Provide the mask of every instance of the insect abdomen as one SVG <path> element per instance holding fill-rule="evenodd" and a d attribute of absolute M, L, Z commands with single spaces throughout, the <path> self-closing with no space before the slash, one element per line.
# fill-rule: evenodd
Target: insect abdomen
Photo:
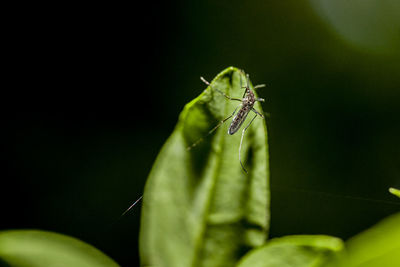
<path fill-rule="evenodd" d="M 228 134 L 232 135 L 237 132 L 245 120 L 249 112 L 249 109 L 245 108 L 242 107 L 235 116 L 232 121 L 228 130 Z"/>

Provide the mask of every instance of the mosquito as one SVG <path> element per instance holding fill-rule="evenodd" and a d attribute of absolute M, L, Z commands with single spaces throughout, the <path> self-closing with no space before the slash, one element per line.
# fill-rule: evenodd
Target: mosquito
<path fill-rule="evenodd" d="M 241 151 L 243 140 L 244 134 L 256 117 L 260 116 L 263 120 L 265 116 L 258 111 L 254 108 L 255 101 L 264 102 L 265 100 L 261 98 L 256 98 L 253 92 L 250 88 L 249 76 L 247 73 L 246 78 L 246 86 L 242 86 L 242 75 L 240 75 L 240 85 L 241 89 L 245 89 L 244 93 L 241 99 L 239 98 L 234 98 L 227 95 L 223 92 L 218 89 L 213 87 L 209 82 L 202 77 L 199 78 L 206 84 L 229 100 L 242 102 L 241 104 L 235 108 L 234 112 L 229 116 L 218 123 L 214 128 L 210 130 L 204 138 L 201 138 L 186 149 L 190 150 L 204 140 L 205 137 L 210 135 L 222 125 L 226 121 L 233 117 L 232 121 L 228 130 L 228 134 L 231 135 L 235 134 L 240 128 L 250 112 L 251 111 L 256 114 L 251 120 L 247 126 L 243 128 L 241 138 L 239 149 L 239 161 L 241 166 L 245 173 L 248 173 L 243 164 L 241 160 Z M 142 196 L 134 202 L 121 216 L 122 217 L 129 211 L 141 200 L 143 196 Z M 254 89 L 265 87 L 265 84 L 255 85 Z M 236 114 L 236 112 L 240 106 L 239 110 Z M 240 72 L 244 73 L 243 71 Z"/>
<path fill-rule="evenodd" d="M 238 101 L 242 103 L 237 107 L 235 109 L 231 115 L 221 121 L 212 129 L 208 132 L 206 136 L 210 135 L 216 130 L 224 123 L 228 120 L 233 117 L 233 118 L 228 130 L 228 134 L 231 135 L 235 134 L 240 128 L 246 119 L 251 110 L 255 114 L 254 116 L 245 128 L 243 128 L 241 138 L 239 149 L 239 161 L 241 166 L 245 173 L 248 173 L 242 162 L 241 157 L 241 150 L 244 136 L 245 132 L 249 127 L 256 117 L 259 116 L 264 120 L 264 115 L 262 114 L 254 108 L 254 105 L 257 101 L 262 102 L 266 101 L 262 98 L 256 98 L 254 92 L 250 88 L 249 77 L 249 73 L 246 76 L 246 86 L 242 86 L 242 75 L 240 75 L 240 85 L 241 89 L 245 88 L 242 98 L 234 98 L 227 95 L 223 92 L 214 87 L 206 80 L 202 77 L 200 77 L 201 81 L 202 81 L 212 89 L 218 92 L 223 95 L 227 99 L 233 101 Z M 205 138 L 201 138 L 188 147 L 188 151 L 194 147 Z M 254 89 L 265 87 L 265 84 L 255 85 Z M 239 110 L 236 114 L 236 112 L 239 108 Z"/>

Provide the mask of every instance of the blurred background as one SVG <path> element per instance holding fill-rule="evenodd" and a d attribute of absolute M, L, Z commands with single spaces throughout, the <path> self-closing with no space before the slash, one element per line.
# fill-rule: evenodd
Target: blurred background
<path fill-rule="evenodd" d="M 267 88 L 259 90 L 259 95 L 267 99 L 262 108 L 272 116 L 268 121 L 271 175 L 271 237 L 293 234 L 327 234 L 347 239 L 371 226 L 383 218 L 400 210 L 399 201 L 388 193 L 388 187 L 400 187 L 400 48 L 400 2 L 396 0 L 333 1 L 312 0 L 258 1 L 168 1 L 160 4 L 150 1 L 134 5 L 110 4 L 51 6 L 13 6 L 9 10 L 5 25 L 3 54 L 2 121 L 2 161 L 0 195 L 0 229 L 34 228 L 53 231 L 77 237 L 95 246 L 124 266 L 138 266 L 138 240 L 141 205 L 120 219 L 122 212 L 142 194 L 145 181 L 159 150 L 174 128 L 179 114 L 185 104 L 201 93 L 204 88 L 199 76 L 210 80 L 229 65 L 243 68 L 255 83 L 267 83 Z"/>

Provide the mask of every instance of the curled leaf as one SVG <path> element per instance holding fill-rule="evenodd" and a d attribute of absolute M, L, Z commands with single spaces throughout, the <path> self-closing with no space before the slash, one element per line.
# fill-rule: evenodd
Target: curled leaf
<path fill-rule="evenodd" d="M 244 90 L 240 85 L 246 78 L 241 71 L 233 67 L 229 67 L 218 75 L 207 89 L 198 97 L 186 105 L 172 134 L 164 145 L 157 158 L 146 183 L 143 201 L 140 242 L 141 265 L 178 267 L 197 266 L 234 266 L 241 256 L 254 247 L 262 245 L 266 240 L 269 221 L 268 161 L 267 132 L 265 121 L 261 117 L 257 117 L 245 133 L 242 150 L 242 159 L 248 172 L 244 173 L 239 163 L 238 154 L 241 131 L 234 135 L 227 135 L 229 122 L 225 123 L 210 136 L 206 134 L 222 120 L 232 114 L 239 102 L 227 100 L 218 90 L 232 97 L 242 98 Z M 201 138 L 205 139 L 190 150 L 186 149 Z M 261 112 L 261 106 L 256 102 L 255 108 Z M 243 125 L 247 125 L 251 119 L 250 115 Z"/>

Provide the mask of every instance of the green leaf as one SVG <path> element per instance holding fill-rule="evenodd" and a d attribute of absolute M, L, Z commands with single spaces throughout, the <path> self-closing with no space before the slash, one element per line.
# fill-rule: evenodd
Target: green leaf
<path fill-rule="evenodd" d="M 213 89 L 217 89 L 232 97 L 242 98 L 244 90 L 240 85 L 242 80 L 244 86 L 246 80 L 242 72 L 233 67 L 229 67 L 219 74 L 211 83 L 213 90 L 210 86 L 198 97 L 186 105 L 172 134 L 163 147 L 154 164 L 146 184 L 143 200 L 140 242 L 140 252 L 142 266 L 169 266 L 173 267 L 204 266 L 234 266 L 241 256 L 254 247 L 262 245 L 266 240 L 269 221 L 269 200 L 268 181 L 269 171 L 267 145 L 267 131 L 265 122 L 261 117 L 256 118 L 246 132 L 242 149 L 242 159 L 248 171 L 247 175 L 241 168 L 238 156 L 241 131 L 233 135 L 227 135 L 229 121 L 224 124 L 210 136 L 206 134 L 222 120 L 232 114 L 240 102 L 227 100 L 222 94 Z M 186 149 L 201 137 L 205 137 L 203 141 L 190 150 Z M 254 117 L 250 113 L 243 127 Z M 256 103 L 255 108 L 262 113 L 260 104 Z M 200 81 L 196 88 L 203 85 Z"/>
<path fill-rule="evenodd" d="M 389 192 L 396 196 L 400 198 L 400 190 L 398 189 L 393 188 L 389 188 Z"/>
<path fill-rule="evenodd" d="M 337 265 L 345 267 L 396 267 L 400 266 L 400 212 L 379 223 L 375 226 L 349 240 L 346 244 L 347 250 L 346 254 Z"/>
<path fill-rule="evenodd" d="M 34 230 L 13 230 L 9 231 L 4 231 L 0 232 L 0 265 L 20 267 L 40 267 L 47 266 L 68 267 L 72 266 L 77 267 L 116 267 L 119 265 L 100 251 L 92 246 L 74 238 L 60 234 L 50 232 Z"/>
<path fill-rule="evenodd" d="M 305 235 L 303 236 L 289 236 L 273 239 L 261 248 L 257 248 L 245 255 L 237 266 L 238 267 L 309 267 L 326 266 L 325 264 L 334 256 L 343 249 L 343 244 L 340 239 L 333 237 L 320 235 L 310 236 Z"/>

